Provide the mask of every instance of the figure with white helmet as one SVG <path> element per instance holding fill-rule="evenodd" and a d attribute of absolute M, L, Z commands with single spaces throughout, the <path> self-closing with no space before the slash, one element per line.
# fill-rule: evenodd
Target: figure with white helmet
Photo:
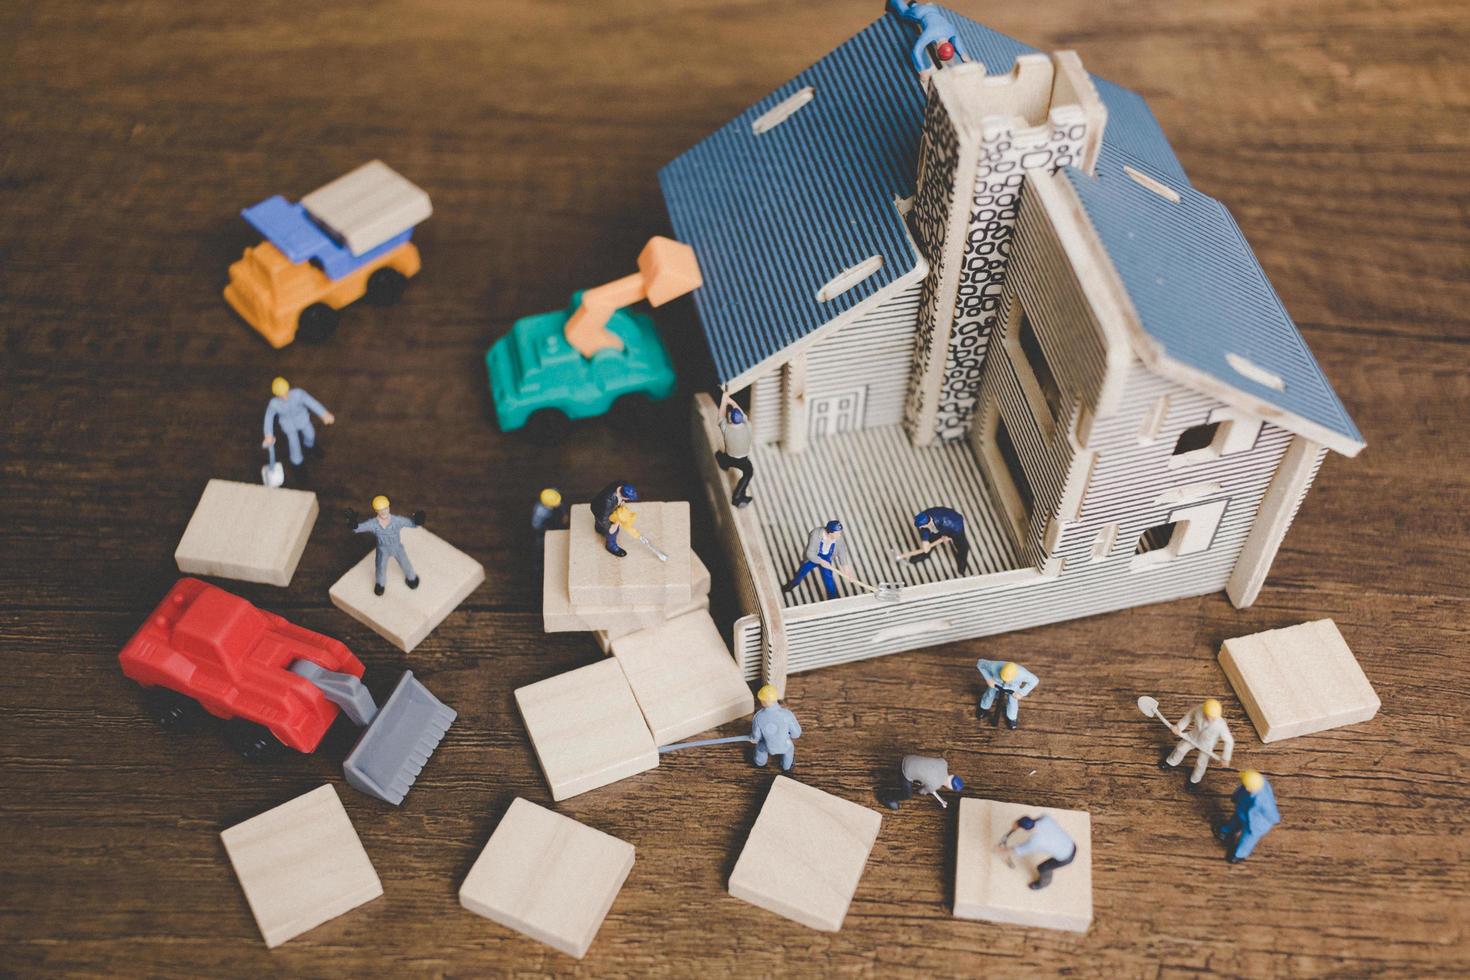
<path fill-rule="evenodd" d="M 754 437 L 753 428 L 748 417 L 736 402 L 722 389 L 719 410 L 723 448 L 715 452 L 715 460 L 722 470 L 736 469 L 741 475 L 732 493 L 731 504 L 739 508 L 748 505 L 753 499 L 747 492 L 753 476 L 754 469 L 750 457 Z"/>
<path fill-rule="evenodd" d="M 1192 750 L 1197 754 L 1188 785 L 1193 789 L 1201 782 L 1217 745 L 1224 745 L 1218 760 L 1228 767 L 1233 751 L 1233 738 L 1223 718 L 1221 702 L 1210 697 L 1186 713 L 1174 730 L 1180 739 L 1172 751 L 1159 762 L 1160 769 L 1168 769 L 1178 766 Z"/>
<path fill-rule="evenodd" d="M 1039 684 L 1039 679 L 1031 672 L 1015 662 L 982 659 L 977 661 L 977 668 L 986 687 L 977 708 L 977 716 L 983 720 L 994 706 L 993 723 L 997 726 L 1003 712 L 1009 729 L 1018 728 L 1019 701 L 1033 691 Z"/>
<path fill-rule="evenodd" d="M 756 767 L 765 767 L 772 756 L 780 757 L 782 771 L 790 771 L 794 763 L 794 741 L 802 736 L 801 726 L 792 712 L 780 704 L 777 690 L 773 685 L 765 684 L 757 691 L 757 699 L 763 706 L 753 715 L 751 737 L 754 743 L 753 762 Z"/>
<path fill-rule="evenodd" d="M 401 530 L 419 527 L 426 523 L 426 513 L 421 510 L 408 517 L 391 514 L 389 498 L 378 494 L 370 503 L 376 516 L 360 522 L 356 511 L 350 509 L 345 513 L 348 523 L 355 533 L 371 533 L 376 539 L 374 595 L 382 596 L 385 591 L 389 558 L 396 560 L 404 575 L 407 586 L 415 590 L 420 583 L 401 541 Z"/>
<path fill-rule="evenodd" d="M 262 448 L 271 448 L 276 444 L 275 428 L 278 423 L 287 441 L 290 462 L 296 466 L 302 465 L 304 458 L 302 450 L 315 448 L 316 434 L 311 415 L 315 414 L 325 426 L 335 422 L 334 415 L 306 390 L 291 386 L 284 377 L 276 377 L 271 384 L 272 397 L 268 403 L 264 419 Z"/>

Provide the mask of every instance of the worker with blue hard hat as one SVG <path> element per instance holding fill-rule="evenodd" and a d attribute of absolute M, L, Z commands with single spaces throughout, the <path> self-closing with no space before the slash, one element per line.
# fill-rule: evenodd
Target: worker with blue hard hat
<path fill-rule="evenodd" d="M 834 519 L 811 531 L 804 554 L 804 560 L 791 580 L 782 587 L 782 591 L 788 593 L 794 591 L 811 571 L 820 570 L 827 597 L 832 600 L 839 596 L 833 570 L 852 575 L 850 557 L 843 535 L 844 528 L 840 521 Z"/>
<path fill-rule="evenodd" d="M 794 763 L 794 740 L 801 737 L 802 729 L 794 714 L 779 703 L 779 693 L 773 685 L 765 684 L 757 691 L 757 699 L 763 706 L 753 715 L 751 740 L 755 744 L 752 759 L 755 766 L 764 768 L 772 756 L 780 757 L 782 771 L 790 771 Z"/>
<path fill-rule="evenodd" d="M 961 575 L 967 574 L 970 548 L 966 534 L 964 517 L 958 512 L 948 507 L 929 507 L 915 515 L 914 524 L 921 534 L 922 550 L 910 559 L 914 564 L 929 560 L 931 550 L 948 539 L 955 548 L 957 567 Z"/>
<path fill-rule="evenodd" d="M 1232 864 L 1245 860 L 1252 852 L 1257 843 L 1281 820 L 1272 787 L 1260 772 L 1247 769 L 1240 772 L 1241 785 L 1231 796 L 1236 809 L 1229 821 L 1214 828 L 1217 838 L 1227 845 L 1227 860 Z"/>
<path fill-rule="evenodd" d="M 731 502 L 733 506 L 742 507 L 748 505 L 753 499 L 748 493 L 754 470 L 750 456 L 754 439 L 753 428 L 747 416 L 736 402 L 722 389 L 720 408 L 721 419 L 719 424 L 724 448 L 715 451 L 715 459 L 719 467 L 724 470 L 736 469 L 741 475 L 732 493 Z"/>
<path fill-rule="evenodd" d="M 877 794 L 878 800 L 891 810 L 898 810 L 901 803 L 919 793 L 933 796 L 943 808 L 947 808 L 947 803 L 940 795 L 940 790 L 947 789 L 957 793 L 963 790 L 964 783 L 961 777 L 950 773 L 946 761 L 941 757 L 931 757 L 916 755 L 908 755 L 902 758 L 896 783 L 892 786 L 880 788 Z"/>
<path fill-rule="evenodd" d="M 596 531 L 605 537 L 605 546 L 607 551 L 620 558 L 626 556 L 626 551 L 618 545 L 618 535 L 620 527 L 611 520 L 613 513 L 625 503 L 638 501 L 639 497 L 637 490 L 633 485 L 623 482 L 614 482 L 605 487 L 592 498 L 591 507 Z"/>

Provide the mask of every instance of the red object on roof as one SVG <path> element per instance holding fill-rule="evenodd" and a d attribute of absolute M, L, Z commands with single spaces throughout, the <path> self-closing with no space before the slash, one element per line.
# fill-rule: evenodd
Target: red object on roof
<path fill-rule="evenodd" d="M 297 660 L 309 660 L 327 669 L 362 677 L 365 667 L 345 645 L 334 639 L 297 626 L 229 592 L 191 577 L 179 580 L 118 655 L 124 675 L 147 687 L 163 687 L 194 699 L 209 712 L 223 719 L 240 718 L 265 726 L 281 742 L 301 752 L 313 752 L 338 714 L 338 708 L 307 680 L 288 671 Z"/>

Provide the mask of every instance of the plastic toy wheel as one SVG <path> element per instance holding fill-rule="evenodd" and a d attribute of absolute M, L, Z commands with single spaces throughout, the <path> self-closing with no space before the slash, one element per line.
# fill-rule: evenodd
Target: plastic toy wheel
<path fill-rule="evenodd" d="M 286 746 L 261 725 L 238 718 L 227 721 L 224 732 L 226 740 L 241 756 L 250 761 L 267 761 L 278 757 L 285 752 Z"/>
<path fill-rule="evenodd" d="M 408 280 L 402 273 L 395 269 L 384 267 L 372 273 L 366 284 L 366 299 L 371 305 L 384 306 L 395 304 L 402 296 Z"/>
<path fill-rule="evenodd" d="M 297 336 L 307 343 L 320 343 L 326 341 L 336 329 L 339 319 L 339 312 L 324 303 L 315 303 L 306 308 L 299 314 Z"/>
<path fill-rule="evenodd" d="M 152 688 L 146 694 L 147 710 L 155 722 L 165 731 L 185 733 L 195 731 L 199 728 L 205 716 L 205 712 L 197 702 L 180 693 L 163 688 Z"/>
<path fill-rule="evenodd" d="M 527 438 L 539 444 L 553 445 L 559 443 L 570 433 L 571 419 L 560 410 L 544 408 L 533 412 L 521 430 Z"/>

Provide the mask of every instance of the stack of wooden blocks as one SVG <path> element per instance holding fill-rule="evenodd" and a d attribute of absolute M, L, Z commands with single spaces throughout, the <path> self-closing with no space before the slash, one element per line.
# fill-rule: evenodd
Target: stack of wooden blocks
<path fill-rule="evenodd" d="M 628 554 L 620 558 L 607 551 L 586 504 L 571 509 L 569 530 L 547 532 L 544 549 L 543 612 L 547 632 L 592 631 L 609 659 L 516 690 L 516 699 L 554 798 L 561 800 L 658 766 L 658 747 L 752 714 L 753 696 L 708 611 L 709 574 L 690 547 L 688 502 L 639 502 L 636 528 L 668 556 L 666 561 L 624 531 L 619 542 Z"/>

